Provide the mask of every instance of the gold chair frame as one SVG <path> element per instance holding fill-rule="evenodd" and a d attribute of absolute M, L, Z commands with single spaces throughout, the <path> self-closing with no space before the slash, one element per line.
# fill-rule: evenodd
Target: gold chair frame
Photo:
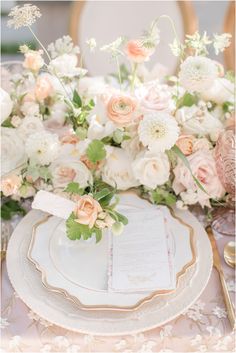
<path fill-rule="evenodd" d="M 228 7 L 225 18 L 223 31 L 232 35 L 232 40 L 231 44 L 224 52 L 224 58 L 226 69 L 235 71 L 235 2 L 231 1 Z"/>

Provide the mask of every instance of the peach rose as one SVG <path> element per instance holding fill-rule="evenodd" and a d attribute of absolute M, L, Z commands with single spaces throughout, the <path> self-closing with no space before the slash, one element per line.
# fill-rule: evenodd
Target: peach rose
<path fill-rule="evenodd" d="M 38 101 L 42 101 L 51 95 L 52 95 L 53 91 L 53 87 L 51 83 L 47 77 L 38 77 L 35 88 L 35 96 Z"/>
<path fill-rule="evenodd" d="M 79 139 L 77 135 L 73 134 L 67 134 L 69 135 L 65 135 L 60 138 L 60 142 L 63 144 L 69 144 L 76 145 L 79 141 Z"/>
<path fill-rule="evenodd" d="M 176 143 L 176 144 L 184 155 L 188 156 L 188 155 L 192 154 L 193 150 L 193 144 L 195 137 L 191 135 L 183 135 L 179 137 Z"/>
<path fill-rule="evenodd" d="M 44 61 L 41 55 L 42 55 L 42 51 L 41 50 L 37 51 L 33 51 L 31 50 L 26 53 L 25 54 L 25 59 L 23 63 L 23 67 L 32 71 L 37 72 L 38 72 L 40 68 L 44 65 Z"/>
<path fill-rule="evenodd" d="M 4 196 L 10 196 L 16 194 L 21 185 L 22 181 L 21 177 L 18 176 L 13 174 L 14 175 L 10 175 L 2 179 L 1 184 L 1 191 L 3 192 Z"/>
<path fill-rule="evenodd" d="M 137 106 L 137 101 L 134 99 L 126 95 L 112 95 L 107 104 L 107 114 L 109 119 L 117 125 L 121 127 L 127 126 L 128 125 L 133 122 L 135 118 L 135 114 Z"/>
<path fill-rule="evenodd" d="M 173 188 L 176 194 L 178 194 L 184 191 L 192 191 L 197 193 L 197 197 L 196 202 L 199 202 L 202 206 L 209 205 L 209 198 L 220 198 L 224 196 L 225 191 L 221 183 L 216 171 L 216 167 L 212 152 L 205 150 L 200 150 L 187 157 L 191 170 L 193 174 L 200 182 L 204 188 L 206 192 L 202 190 L 196 185 L 190 171 L 180 160 L 174 171 L 175 178 L 173 184 Z"/>
<path fill-rule="evenodd" d="M 102 212 L 102 209 L 99 203 L 89 195 L 83 195 L 78 199 L 76 207 L 74 211 L 76 217 L 75 221 L 81 224 L 88 225 L 90 229 L 93 227 L 97 219 L 98 215 L 98 213 Z"/>
<path fill-rule="evenodd" d="M 137 63 L 142 63 L 149 60 L 150 56 L 154 53 L 153 49 L 149 49 L 144 47 L 141 42 L 140 40 L 131 40 L 127 43 L 125 51 L 128 57 L 132 62 Z"/>

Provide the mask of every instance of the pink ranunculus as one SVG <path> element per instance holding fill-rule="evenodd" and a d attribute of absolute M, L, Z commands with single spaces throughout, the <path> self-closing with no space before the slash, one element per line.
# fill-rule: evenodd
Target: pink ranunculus
<path fill-rule="evenodd" d="M 107 114 L 109 119 L 117 125 L 121 127 L 124 127 L 129 125 L 138 117 L 134 114 L 137 112 L 137 100 L 127 95 L 124 95 L 118 94 L 116 95 L 112 95 L 109 100 L 107 104 Z"/>
<path fill-rule="evenodd" d="M 44 65 L 44 61 L 41 55 L 42 55 L 42 51 L 41 50 L 37 51 L 31 51 L 31 50 L 25 54 L 25 59 L 23 63 L 23 67 L 32 71 L 37 72 L 38 72 L 40 68 Z"/>
<path fill-rule="evenodd" d="M 74 169 L 65 166 L 61 166 L 57 172 L 58 178 L 58 182 L 62 184 L 67 184 L 73 181 L 76 176 L 76 173 Z"/>
<path fill-rule="evenodd" d="M 47 77 L 45 77 L 41 76 L 43 77 L 38 77 L 35 88 L 35 96 L 38 101 L 42 101 L 51 95 L 52 95 L 53 91 L 53 87 L 51 83 Z"/>
<path fill-rule="evenodd" d="M 125 50 L 126 53 L 128 58 L 133 62 L 136 63 L 142 63 L 149 60 L 150 57 L 153 53 L 154 51 L 155 50 L 144 47 L 141 41 L 139 40 L 129 40 L 127 44 Z"/>
<path fill-rule="evenodd" d="M 187 157 L 191 170 L 193 174 L 199 181 L 202 185 L 206 192 L 200 189 L 196 184 L 188 168 L 180 161 L 178 163 L 174 170 L 175 180 L 174 178 L 173 187 L 174 191 L 178 194 L 184 191 L 192 190 L 197 192 L 198 197 L 198 201 L 202 206 L 209 205 L 209 198 L 220 198 L 224 196 L 225 191 L 221 183 L 216 171 L 216 167 L 212 152 L 205 150 L 200 150 Z"/>
<path fill-rule="evenodd" d="M 187 156 L 191 155 L 193 152 L 193 144 L 195 139 L 193 135 L 181 135 L 178 139 L 176 143 L 176 144 L 184 155 Z"/>
<path fill-rule="evenodd" d="M 103 211 L 99 203 L 89 195 L 83 195 L 78 199 L 75 210 L 74 211 L 76 217 L 75 221 L 81 224 L 88 225 L 90 229 L 93 228 L 94 225 L 97 219 L 99 213 Z"/>
<path fill-rule="evenodd" d="M 6 177 L 1 180 L 1 191 L 3 192 L 4 196 L 8 196 L 15 195 L 20 187 L 22 183 L 22 179 L 20 176 L 13 174 Z"/>

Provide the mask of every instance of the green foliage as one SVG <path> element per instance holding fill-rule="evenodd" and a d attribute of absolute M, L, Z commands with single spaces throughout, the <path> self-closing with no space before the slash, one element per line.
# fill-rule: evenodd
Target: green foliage
<path fill-rule="evenodd" d="M 14 200 L 8 199 L 6 202 L 5 201 L 1 207 L 1 218 L 5 220 L 10 220 L 14 215 L 18 214 L 24 216 L 26 213 L 25 209 L 21 206 L 19 202 Z"/>
<path fill-rule="evenodd" d="M 74 90 L 73 95 L 73 103 L 76 107 L 77 108 L 81 108 L 82 106 L 82 102 L 81 98 L 76 90 Z"/>
<path fill-rule="evenodd" d="M 11 124 L 11 118 L 10 117 L 6 119 L 1 125 L 2 127 L 13 128 L 15 127 Z"/>
<path fill-rule="evenodd" d="M 176 197 L 171 191 L 165 190 L 161 188 L 157 188 L 156 190 L 151 192 L 151 196 L 152 200 L 155 204 L 162 204 L 166 205 L 171 206 L 175 204 L 177 199 Z"/>
<path fill-rule="evenodd" d="M 32 178 L 33 182 L 34 182 L 39 178 L 41 178 L 46 182 L 50 181 L 52 178 L 51 172 L 49 171 L 48 167 L 44 166 L 34 165 L 35 164 L 30 164 L 27 166 L 26 175 L 33 177 Z"/>
<path fill-rule="evenodd" d="M 178 101 L 177 99 L 176 108 L 178 109 L 184 106 L 190 107 L 198 102 L 198 97 L 195 95 L 193 95 L 189 93 L 185 93 L 184 96 L 182 96 Z"/>
<path fill-rule="evenodd" d="M 104 143 L 102 141 L 98 140 L 93 140 L 89 145 L 86 151 L 87 156 L 89 160 L 93 163 L 95 163 L 102 160 L 106 157 L 106 151 L 104 147 Z"/>
<path fill-rule="evenodd" d="M 234 105 L 232 102 L 229 102 L 227 101 L 223 103 L 222 108 L 224 113 L 230 112 L 231 111 L 231 107 L 232 109 Z"/>
<path fill-rule="evenodd" d="M 84 194 L 84 190 L 82 187 L 81 189 L 79 184 L 75 182 L 71 182 L 71 184 L 70 182 L 64 190 L 65 192 L 72 193 L 80 195 L 83 195 Z"/>
<path fill-rule="evenodd" d="M 91 229 L 86 225 L 81 224 L 75 221 L 75 217 L 74 213 L 71 213 L 70 217 L 67 219 L 66 223 L 66 227 L 67 235 L 69 239 L 74 240 L 84 238 L 82 239 L 86 240 L 90 238 L 94 235 L 96 236 L 96 242 L 100 241 L 102 237 L 102 230 L 95 227 L 91 228 Z"/>

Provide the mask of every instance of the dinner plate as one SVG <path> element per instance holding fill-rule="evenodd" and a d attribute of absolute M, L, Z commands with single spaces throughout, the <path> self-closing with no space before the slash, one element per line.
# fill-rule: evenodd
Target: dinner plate
<path fill-rule="evenodd" d="M 76 304 L 82 309 L 87 310 L 132 310 L 136 309 L 148 301 L 152 300 L 154 296 L 166 294 L 173 290 L 162 288 L 155 291 L 145 292 L 120 293 L 108 291 L 109 243 L 110 234 L 104 234 L 102 240 L 97 244 L 92 242 L 76 241 L 72 241 L 67 238 L 65 221 L 55 217 L 48 217 L 46 216 L 35 225 L 33 229 L 31 242 L 29 247 L 28 256 L 29 260 L 34 263 L 37 269 L 41 272 L 43 284 L 50 290 L 57 291 Z M 174 269 L 176 273 L 176 278 L 177 286 L 179 277 L 184 275 L 188 267 L 194 264 L 196 260 L 196 252 L 194 246 L 194 233 L 189 225 L 185 224 L 182 220 L 175 217 L 172 211 L 172 215 L 166 206 L 157 207 L 145 200 L 141 199 L 136 195 L 126 193 L 121 195 L 119 207 L 119 211 L 124 214 L 129 218 L 129 212 L 133 212 L 138 209 L 160 209 L 165 217 L 167 229 L 169 235 L 171 251 L 174 257 Z"/>
<path fill-rule="evenodd" d="M 7 268 L 10 281 L 18 295 L 29 308 L 44 319 L 54 324 L 73 331 L 78 332 L 97 335 L 115 335 L 132 334 L 155 328 L 162 325 L 175 318 L 186 311 L 197 299 L 201 294 L 208 282 L 212 267 L 212 253 L 210 244 L 206 233 L 203 227 L 191 213 L 187 211 L 175 211 L 176 215 L 182 219 L 187 220 L 188 224 L 193 228 L 196 235 L 196 249 L 198 256 L 197 262 L 188 268 L 184 276 L 180 277 L 178 286 L 175 291 L 164 296 L 157 296 L 136 310 L 119 312 L 109 311 L 89 311 L 81 310 L 73 303 L 57 293 L 51 292 L 42 284 L 41 278 L 41 274 L 35 270 L 35 266 L 27 260 L 27 254 L 31 238 L 33 225 L 46 215 L 42 212 L 34 210 L 28 213 L 17 226 L 14 231 L 9 242 L 7 254 Z"/>

